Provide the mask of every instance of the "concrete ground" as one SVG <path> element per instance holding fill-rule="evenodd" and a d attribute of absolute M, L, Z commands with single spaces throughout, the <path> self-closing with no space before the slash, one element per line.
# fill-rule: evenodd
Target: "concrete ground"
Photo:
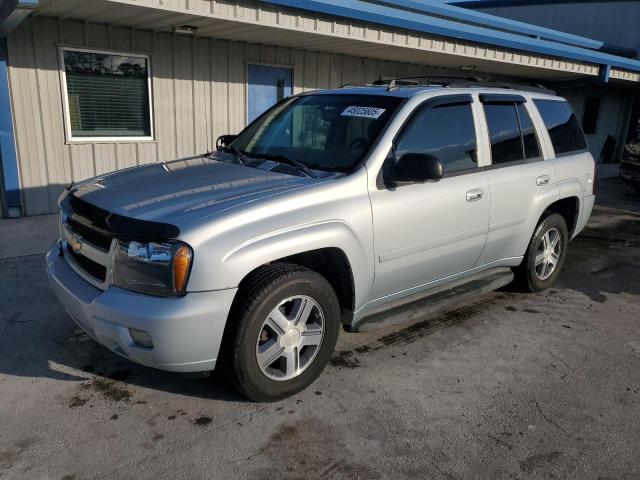
<path fill-rule="evenodd" d="M 13 219 L 0 219 L 0 260 L 5 259 L 38 254 L 46 252 L 58 236 L 58 215 L 54 214 Z"/>
<path fill-rule="evenodd" d="M 504 291 L 487 294 L 445 311 L 423 312 L 402 326 L 365 334 L 342 334 L 337 355 L 320 379 L 302 394 L 275 404 L 248 403 L 220 379 L 184 377 L 134 365 L 97 345 L 73 325 L 48 289 L 42 254 L 0 259 L 0 479 L 60 479 L 261 478 L 515 478 L 640 479 L 640 200 L 623 196 L 617 178 L 602 179 L 600 201 L 587 230 L 572 245 L 558 286 L 542 294 L 527 295 Z M 0 243 L 5 242 L 11 223 L 0 223 Z"/>

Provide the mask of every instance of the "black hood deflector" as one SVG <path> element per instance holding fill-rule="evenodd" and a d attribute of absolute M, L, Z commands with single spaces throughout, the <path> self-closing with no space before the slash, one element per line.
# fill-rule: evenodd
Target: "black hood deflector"
<path fill-rule="evenodd" d="M 109 212 L 77 197 L 72 193 L 76 190 L 72 189 L 64 191 L 59 200 L 59 206 L 64 213 L 75 221 L 106 236 L 113 238 L 133 240 L 158 241 L 174 239 L 180 235 L 179 227 L 170 224 L 132 218 Z"/>

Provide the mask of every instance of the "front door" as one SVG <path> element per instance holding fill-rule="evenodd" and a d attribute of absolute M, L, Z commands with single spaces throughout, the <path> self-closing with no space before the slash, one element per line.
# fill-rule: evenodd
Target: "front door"
<path fill-rule="evenodd" d="M 263 113 L 278 102 L 292 94 L 292 68 L 254 64 L 248 64 L 248 120 L 250 124 Z"/>
<path fill-rule="evenodd" d="M 428 101 L 415 112 L 395 142 L 392 162 L 407 153 L 429 153 L 440 159 L 445 166 L 445 175 L 440 181 L 377 189 L 370 192 L 373 214 L 375 261 L 375 276 L 373 298 L 391 297 L 395 294 L 424 288 L 426 284 L 470 269 L 474 267 L 484 247 L 489 224 L 489 185 L 487 173 L 477 165 L 477 141 L 470 95 L 454 95 L 448 100 L 438 99 L 436 104 Z"/>

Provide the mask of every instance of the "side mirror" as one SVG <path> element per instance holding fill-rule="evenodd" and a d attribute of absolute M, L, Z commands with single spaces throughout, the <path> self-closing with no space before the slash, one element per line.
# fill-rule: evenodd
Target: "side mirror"
<path fill-rule="evenodd" d="M 395 185 L 403 185 L 417 183 L 423 183 L 430 180 L 435 181 L 439 181 L 444 174 L 444 165 L 438 158 L 430 154 L 414 153 L 406 153 L 394 164 L 392 172 L 392 180 Z"/>
<path fill-rule="evenodd" d="M 221 135 L 216 141 L 216 149 L 219 151 L 223 149 L 225 147 L 231 144 L 237 137 L 237 135 Z"/>

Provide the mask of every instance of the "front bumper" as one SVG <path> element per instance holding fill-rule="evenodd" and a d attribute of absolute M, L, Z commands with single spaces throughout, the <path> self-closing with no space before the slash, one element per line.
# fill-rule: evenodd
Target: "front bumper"
<path fill-rule="evenodd" d="M 89 336 L 115 353 L 138 363 L 163 370 L 179 372 L 193 372 L 213 370 L 215 365 L 229 311 L 237 289 L 190 293 L 181 298 L 162 298 L 139 294 L 118 288 L 113 286 L 103 291 L 89 284 L 71 269 L 59 252 L 59 247 L 56 242 L 46 255 L 47 272 L 51 288 L 70 316 Z M 129 328 L 148 332 L 153 340 L 153 348 L 145 348 L 136 344 L 129 333 Z"/>

